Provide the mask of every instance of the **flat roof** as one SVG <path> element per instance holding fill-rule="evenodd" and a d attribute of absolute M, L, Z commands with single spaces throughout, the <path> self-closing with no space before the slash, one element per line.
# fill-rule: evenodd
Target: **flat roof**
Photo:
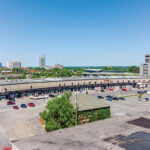
<path fill-rule="evenodd" d="M 109 76 L 104 77 L 100 76 L 102 77 L 67 77 L 51 78 L 46 78 L 30 79 L 21 79 L 5 80 L 0 80 L 0 85 L 11 85 L 18 84 L 33 83 L 42 83 L 46 82 L 44 83 L 49 82 L 58 82 L 63 81 L 61 82 L 66 81 L 74 81 L 89 80 L 97 80 L 112 79 L 146 79 L 149 77 L 133 76 L 115 76 L 107 77 Z"/>
<path fill-rule="evenodd" d="M 76 103 L 77 103 L 78 109 L 78 111 L 84 111 L 96 109 L 110 107 L 110 105 L 105 103 L 106 102 L 103 102 L 97 98 L 95 98 L 89 95 L 84 94 L 80 94 L 78 95 L 74 95 L 71 97 L 71 101 L 74 106 L 75 107 L 76 107 Z"/>
<path fill-rule="evenodd" d="M 85 71 L 89 71 L 100 72 L 104 70 L 102 69 L 85 69 Z"/>

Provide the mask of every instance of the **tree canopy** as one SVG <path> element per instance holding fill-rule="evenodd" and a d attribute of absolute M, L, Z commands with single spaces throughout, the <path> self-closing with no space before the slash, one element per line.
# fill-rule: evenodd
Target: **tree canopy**
<path fill-rule="evenodd" d="M 131 66 L 128 70 L 129 72 L 134 73 L 139 73 L 139 67 L 135 66 Z"/>
<path fill-rule="evenodd" d="M 75 109 L 74 109 L 72 104 L 71 104 L 69 99 L 70 99 L 71 94 L 70 93 L 66 93 L 59 97 L 55 98 L 51 101 L 48 101 L 46 108 L 40 115 L 41 117 L 45 122 L 45 130 L 47 131 L 51 131 L 62 128 L 70 127 L 75 125 Z"/>

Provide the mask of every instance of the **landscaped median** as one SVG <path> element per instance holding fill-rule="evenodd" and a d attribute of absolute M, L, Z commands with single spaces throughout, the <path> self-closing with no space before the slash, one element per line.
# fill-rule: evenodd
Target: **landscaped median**
<path fill-rule="evenodd" d="M 101 102 L 97 99 L 96 99 L 91 96 L 87 95 L 73 95 L 72 97 L 71 93 L 65 93 L 59 97 L 54 98 L 52 101 L 48 101 L 48 102 L 44 111 L 40 113 L 40 116 L 42 120 L 42 123 L 44 123 L 46 132 L 47 131 L 51 131 L 63 128 L 71 127 L 77 125 L 86 123 L 94 121 L 103 119 L 108 118 L 111 116 L 110 111 L 110 106 L 106 104 Z"/>

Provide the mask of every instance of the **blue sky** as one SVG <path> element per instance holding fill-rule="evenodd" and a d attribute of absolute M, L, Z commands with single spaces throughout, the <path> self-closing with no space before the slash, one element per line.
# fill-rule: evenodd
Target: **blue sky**
<path fill-rule="evenodd" d="M 150 52 L 150 0 L 0 0 L 0 60 L 5 66 L 6 60 L 21 60 L 23 66 L 38 66 L 38 60 L 39 56 L 45 54 L 47 60 L 46 64 L 51 66 L 57 63 L 69 66 L 75 65 L 77 66 L 94 65 L 121 65 L 125 66 L 130 65 L 138 65 L 144 61 L 144 55 Z"/>

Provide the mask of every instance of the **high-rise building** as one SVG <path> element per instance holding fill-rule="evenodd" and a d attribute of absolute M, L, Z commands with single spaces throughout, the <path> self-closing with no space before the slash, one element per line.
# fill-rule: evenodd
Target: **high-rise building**
<path fill-rule="evenodd" d="M 2 68 L 2 63 L 0 61 L 0 68 Z"/>
<path fill-rule="evenodd" d="M 46 59 L 44 54 L 43 56 L 40 56 L 39 61 L 39 67 L 41 68 L 45 68 L 46 64 L 45 66 L 46 62 Z"/>
<path fill-rule="evenodd" d="M 150 54 L 146 54 L 148 55 L 145 55 L 145 63 L 141 63 L 140 68 L 140 75 L 142 76 L 146 76 L 146 77 L 150 76 Z"/>
<path fill-rule="evenodd" d="M 21 68 L 21 62 L 19 61 L 7 61 L 6 67 L 11 69 L 16 68 Z"/>

